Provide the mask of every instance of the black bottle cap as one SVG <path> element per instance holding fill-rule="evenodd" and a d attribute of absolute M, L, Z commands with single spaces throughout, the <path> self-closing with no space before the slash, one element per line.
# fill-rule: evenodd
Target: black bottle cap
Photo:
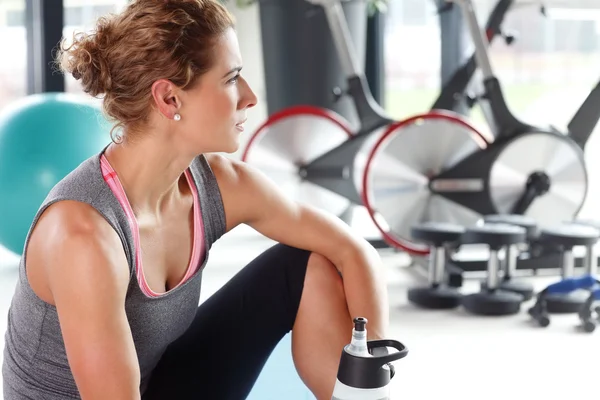
<path fill-rule="evenodd" d="M 362 317 L 358 317 L 353 320 L 354 324 L 354 329 L 357 331 L 365 331 L 365 327 L 368 321 L 366 318 Z"/>
<path fill-rule="evenodd" d="M 394 371 L 391 362 L 404 358 L 408 353 L 408 349 L 400 342 L 393 340 L 375 340 L 367 342 L 369 350 L 373 355 L 368 357 L 354 355 L 347 352 L 347 345 L 342 352 L 337 377 L 340 382 L 352 388 L 369 389 L 380 388 L 386 386 L 394 376 Z M 380 355 L 375 354 L 381 353 L 375 349 L 391 347 L 397 349 L 397 352 L 388 353 L 387 351 Z"/>

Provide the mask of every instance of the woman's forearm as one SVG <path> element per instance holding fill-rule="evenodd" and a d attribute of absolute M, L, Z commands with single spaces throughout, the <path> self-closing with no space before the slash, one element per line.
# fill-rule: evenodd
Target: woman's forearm
<path fill-rule="evenodd" d="M 386 338 L 388 334 L 389 318 L 389 308 L 387 288 L 384 276 L 383 263 L 378 253 L 367 241 L 360 243 L 344 257 L 339 268 L 342 274 L 345 293 L 349 311 L 352 318 L 361 316 L 368 319 L 367 331 L 369 339 Z"/>

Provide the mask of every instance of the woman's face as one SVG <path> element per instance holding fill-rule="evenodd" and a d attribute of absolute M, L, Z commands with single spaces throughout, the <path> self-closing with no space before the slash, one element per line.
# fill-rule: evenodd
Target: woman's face
<path fill-rule="evenodd" d="M 223 36 L 218 39 L 214 48 L 214 63 L 212 68 L 202 76 L 193 88 L 183 93 L 181 100 L 181 107 L 178 112 L 181 116 L 181 120 L 177 122 L 178 129 L 183 135 L 187 144 L 202 153 L 219 152 L 234 153 L 238 148 L 241 135 L 244 129 L 242 124 L 245 122 L 247 109 L 254 106 L 257 101 L 256 96 L 240 73 L 242 62 L 236 32 L 231 27 Z"/>

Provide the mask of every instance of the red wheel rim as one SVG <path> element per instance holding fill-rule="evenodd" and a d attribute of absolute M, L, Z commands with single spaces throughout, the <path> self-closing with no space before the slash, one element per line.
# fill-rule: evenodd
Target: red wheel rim
<path fill-rule="evenodd" d="M 339 126 L 349 137 L 353 136 L 352 130 L 349 124 L 338 114 L 330 110 L 309 105 L 299 105 L 283 109 L 269 116 L 265 122 L 257 128 L 248 141 L 242 154 L 241 159 L 243 162 L 247 161 L 248 154 L 253 144 L 267 128 L 283 119 L 303 115 L 313 115 L 327 119 Z"/>
<path fill-rule="evenodd" d="M 427 113 L 413 116 L 407 119 L 390 124 L 378 139 L 370 150 L 367 159 L 363 174 L 361 197 L 364 205 L 374 224 L 386 242 L 411 254 L 418 255 L 425 255 L 429 254 L 429 248 L 421 243 L 417 243 L 405 238 L 398 238 L 388 232 L 380 223 L 377 218 L 377 213 L 374 208 L 372 200 L 369 195 L 370 189 L 369 174 L 373 165 L 373 161 L 381 148 L 397 130 L 407 126 L 418 120 L 443 120 L 466 127 L 474 141 L 480 149 L 485 149 L 489 143 L 485 136 L 458 114 L 448 111 L 436 110 Z"/>

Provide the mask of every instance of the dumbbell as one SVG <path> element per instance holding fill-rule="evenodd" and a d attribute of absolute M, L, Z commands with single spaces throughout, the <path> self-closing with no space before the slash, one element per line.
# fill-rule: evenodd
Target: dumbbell
<path fill-rule="evenodd" d="M 517 293 L 504 290 L 499 287 L 499 279 L 498 272 L 500 262 L 498 252 L 506 246 L 521 244 L 526 242 L 526 229 L 518 226 L 496 223 L 489 223 L 484 225 L 467 228 L 461 239 L 461 244 L 487 244 L 489 248 L 489 259 L 487 265 L 487 280 L 479 292 L 463 296 L 462 304 L 465 309 L 473 314 L 495 316 L 517 314 L 520 310 L 521 304 L 524 300 L 523 295 Z"/>
<path fill-rule="evenodd" d="M 585 274 L 593 275 L 594 276 L 598 275 L 598 265 L 597 260 L 596 253 L 594 249 L 595 243 L 590 245 L 586 246 L 586 251 L 584 260 L 584 264 Z M 571 222 L 571 223 L 580 225 L 589 226 L 594 228 L 600 231 L 600 221 L 581 219 L 577 219 Z"/>
<path fill-rule="evenodd" d="M 600 237 L 600 231 L 592 227 L 578 224 L 571 223 L 542 229 L 539 238 L 540 242 L 547 243 L 559 247 L 563 254 L 561 265 L 561 277 L 563 280 L 574 278 L 575 272 L 575 261 L 572 249 L 576 246 L 585 246 L 587 251 L 593 247 Z M 578 313 L 585 302 L 587 298 L 587 294 L 581 291 L 576 290 L 568 293 L 550 293 L 545 296 L 546 309 L 548 313 L 564 314 L 571 313 Z"/>
<path fill-rule="evenodd" d="M 410 227 L 413 240 L 426 243 L 430 245 L 428 272 L 428 286 L 408 289 L 408 300 L 413 303 L 424 308 L 435 309 L 449 309 L 459 307 L 462 295 L 457 288 L 448 286 L 445 282 L 446 247 L 452 245 L 459 240 L 465 229 L 463 226 L 449 223 L 438 223 L 430 221 Z"/>
<path fill-rule="evenodd" d="M 533 296 L 535 292 L 533 285 L 529 283 L 515 280 L 514 277 L 516 272 L 518 259 L 520 252 L 520 246 L 517 244 L 507 246 L 504 259 L 501 264 L 501 268 L 503 275 L 498 287 L 504 290 L 521 294 L 525 301 L 530 300 Z M 516 214 L 495 214 L 483 216 L 484 223 L 498 223 L 518 226 L 526 229 L 526 241 L 537 236 L 537 222 L 532 218 L 524 215 Z"/>

